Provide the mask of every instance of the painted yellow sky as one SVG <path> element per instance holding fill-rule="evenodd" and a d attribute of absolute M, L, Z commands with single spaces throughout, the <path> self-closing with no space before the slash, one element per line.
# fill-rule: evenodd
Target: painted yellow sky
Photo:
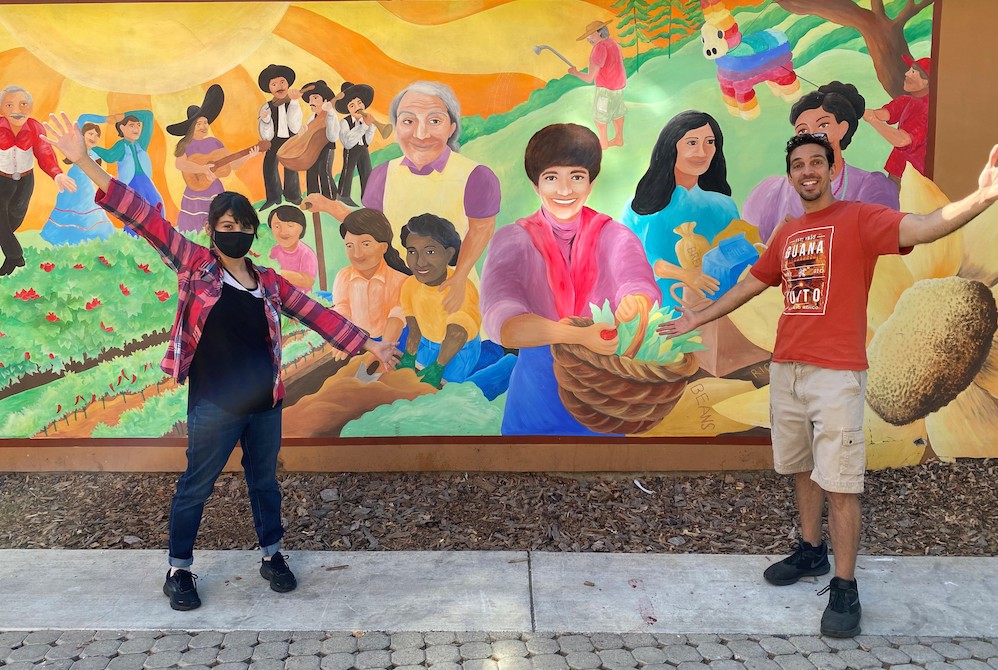
<path fill-rule="evenodd" d="M 173 92 L 204 82 L 236 66 L 269 35 L 284 14 L 289 3 L 150 3 L 31 5 L 4 6 L 0 21 L 18 43 L 51 68 L 83 85 L 123 92 L 151 94 Z"/>
<path fill-rule="evenodd" d="M 422 69 L 467 73 L 484 73 L 502 71 L 523 72 L 545 80 L 565 75 L 566 66 L 549 52 L 525 58 L 534 45 L 545 44 L 553 47 L 580 67 L 587 66 L 590 44 L 576 39 L 590 21 L 612 19 L 614 14 L 582 0 L 564 0 L 554 3 L 543 0 L 514 0 L 508 3 L 442 25 L 418 25 L 402 20 L 379 3 L 367 2 L 350 2 L 350 11 L 344 11 L 340 3 L 300 3 L 301 7 L 338 23 L 348 29 L 362 34 L 376 44 L 390 57 Z M 566 16 L 579 17 L 573 21 L 565 21 Z"/>

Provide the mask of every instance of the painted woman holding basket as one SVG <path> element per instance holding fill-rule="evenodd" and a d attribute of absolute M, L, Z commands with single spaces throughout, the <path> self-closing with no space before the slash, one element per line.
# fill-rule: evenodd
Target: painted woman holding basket
<path fill-rule="evenodd" d="M 602 151 L 597 137 L 591 130 L 575 124 L 554 124 L 540 130 L 530 139 L 525 152 L 524 168 L 542 202 L 540 211 L 497 230 L 488 250 L 481 282 L 481 310 L 486 333 L 505 347 L 520 349 L 509 387 L 502 427 L 503 435 L 597 435 L 569 413 L 559 396 L 550 345 L 577 344 L 599 354 L 610 355 L 617 351 L 618 337 L 605 323 L 579 327 L 563 321 L 571 317 L 591 317 L 590 303 L 600 306 L 608 299 L 618 321 L 627 321 L 647 312 L 661 296 L 640 240 L 624 225 L 584 206 L 600 169 Z"/>

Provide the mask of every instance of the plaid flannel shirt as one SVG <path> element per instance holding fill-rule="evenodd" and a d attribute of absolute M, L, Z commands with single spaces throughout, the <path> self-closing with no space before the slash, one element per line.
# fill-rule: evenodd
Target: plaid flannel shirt
<path fill-rule="evenodd" d="M 129 226 L 157 250 L 166 264 L 178 274 L 178 308 L 161 368 L 181 383 L 186 380 L 209 313 L 221 294 L 223 266 L 213 251 L 189 240 L 164 219 L 159 208 L 154 208 L 134 191 L 114 178 L 107 192 L 98 190 L 95 202 Z M 284 313 L 312 329 L 336 347 L 353 355 L 361 351 L 368 338 L 367 333 L 334 311 L 323 306 L 292 285 L 272 269 L 251 265 L 262 292 L 268 325 L 274 373 L 274 404 L 285 395 L 281 374 L 281 351 L 280 312 Z"/>

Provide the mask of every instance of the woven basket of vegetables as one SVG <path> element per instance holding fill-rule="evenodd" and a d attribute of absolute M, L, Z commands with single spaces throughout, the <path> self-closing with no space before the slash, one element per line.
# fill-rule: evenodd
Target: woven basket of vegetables
<path fill-rule="evenodd" d="M 591 430 L 603 433 L 642 433 L 660 423 L 680 399 L 690 376 L 697 372 L 699 365 L 692 352 L 703 348 L 695 331 L 679 338 L 667 339 L 657 335 L 653 326 L 659 321 L 673 318 L 673 311 L 662 312 L 655 305 L 649 315 L 616 326 L 620 343 L 617 353 L 609 355 L 598 354 L 583 346 L 574 344 L 557 344 L 552 346 L 555 376 L 559 385 L 559 395 L 566 408 L 579 422 Z M 571 316 L 570 323 L 580 327 L 603 321 L 610 328 L 614 327 L 613 317 L 607 302 L 602 309 L 592 306 L 595 319 Z"/>

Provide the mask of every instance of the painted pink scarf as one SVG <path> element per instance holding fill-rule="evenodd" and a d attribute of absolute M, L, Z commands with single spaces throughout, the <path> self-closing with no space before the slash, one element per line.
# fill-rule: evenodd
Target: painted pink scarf
<path fill-rule="evenodd" d="M 555 305 L 559 318 L 588 315 L 589 294 L 598 277 L 599 265 L 596 256 L 596 245 L 603 228 L 612 218 L 584 206 L 579 216 L 578 229 L 571 247 L 570 257 L 567 263 L 557 243 L 551 226 L 541 211 L 516 222 L 527 230 L 534 245 L 544 260 L 547 279 L 554 298 Z"/>

